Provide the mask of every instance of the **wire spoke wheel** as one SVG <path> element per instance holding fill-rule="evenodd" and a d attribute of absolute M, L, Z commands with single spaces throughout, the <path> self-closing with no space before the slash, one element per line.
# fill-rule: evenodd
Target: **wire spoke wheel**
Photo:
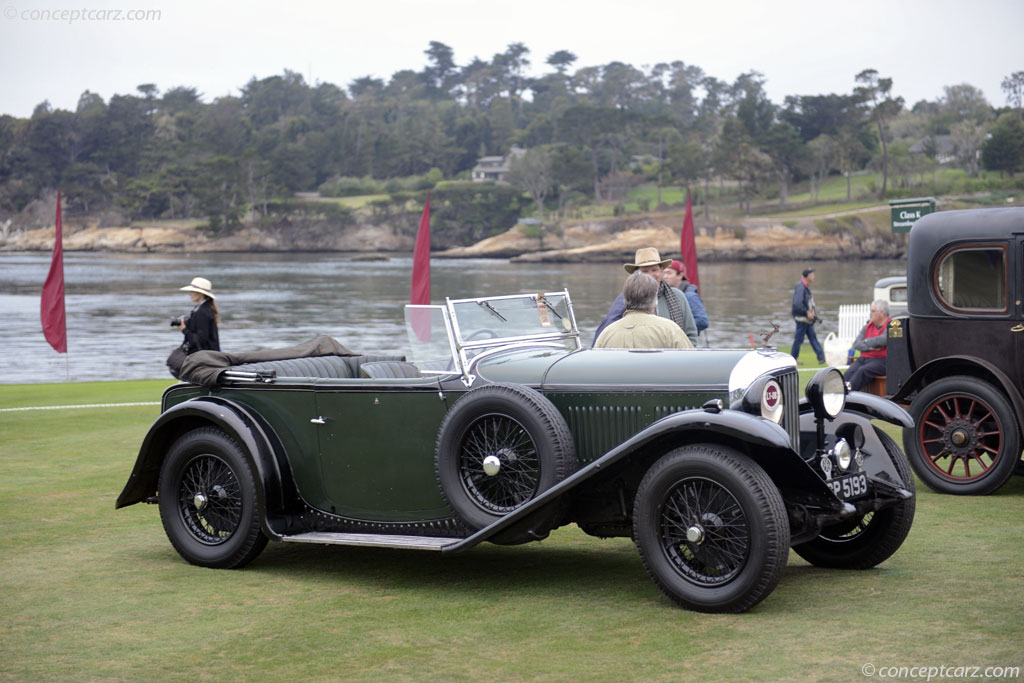
<path fill-rule="evenodd" d="M 480 418 L 467 429 L 460 452 L 459 463 L 459 474 L 467 494 L 480 506 L 495 514 L 504 514 L 512 511 L 531 499 L 536 494 L 540 480 L 540 462 L 536 445 L 523 425 L 509 416 L 491 413 Z M 485 462 L 489 457 L 492 469 L 497 468 L 496 474 L 489 474 L 485 469 Z"/>
<path fill-rule="evenodd" d="M 522 385 L 492 384 L 473 389 L 460 398 L 448 412 L 440 427 L 435 448 L 435 472 L 442 496 L 457 517 L 468 529 L 476 531 L 530 504 L 540 494 L 572 474 L 578 465 L 572 436 L 564 419 L 553 404 L 537 390 Z M 567 497 L 537 508 L 487 540 L 501 544 L 518 544 L 542 538 L 560 523 L 568 503 Z"/>
<path fill-rule="evenodd" d="M 242 518 L 242 499 L 240 485 L 232 469 L 220 458 L 214 455 L 206 454 L 195 457 L 185 465 L 178 491 L 178 511 L 185 526 L 196 539 L 205 544 L 214 545 L 226 542 L 238 529 Z"/>
<path fill-rule="evenodd" d="M 730 580 L 739 572 L 747 558 L 750 546 L 750 530 L 742 509 L 730 492 L 715 482 L 704 478 L 695 477 L 683 480 L 667 495 L 661 514 L 660 524 L 664 552 L 675 567 L 690 580 L 705 585 L 716 585 Z"/>
<path fill-rule="evenodd" d="M 252 467 L 238 443 L 222 430 L 212 427 L 203 427 L 185 433 L 173 443 L 162 464 L 158 492 L 161 520 L 169 540 L 181 556 L 189 562 L 200 566 L 220 568 L 234 568 L 243 566 L 255 558 L 265 546 L 268 539 L 262 532 L 255 478 Z"/>
<path fill-rule="evenodd" d="M 704 612 L 742 612 L 756 605 L 772 591 L 781 577 L 789 551 L 789 527 L 782 495 L 762 468 L 749 457 L 733 449 L 715 444 L 693 444 L 673 449 L 656 460 L 643 477 L 635 496 L 633 516 L 633 536 L 645 568 L 658 587 L 672 600 L 686 608 Z"/>

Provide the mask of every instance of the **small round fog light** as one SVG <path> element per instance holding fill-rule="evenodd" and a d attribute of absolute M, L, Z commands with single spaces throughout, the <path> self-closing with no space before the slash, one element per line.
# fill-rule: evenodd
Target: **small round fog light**
<path fill-rule="evenodd" d="M 844 472 L 848 471 L 852 461 L 852 451 L 848 443 L 845 439 L 839 439 L 834 446 L 832 450 L 833 456 L 840 470 Z"/>

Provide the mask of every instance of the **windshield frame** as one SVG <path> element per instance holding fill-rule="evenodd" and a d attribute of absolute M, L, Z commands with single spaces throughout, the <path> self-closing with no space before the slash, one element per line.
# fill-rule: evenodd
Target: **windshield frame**
<path fill-rule="evenodd" d="M 446 298 L 443 305 L 409 305 L 405 306 L 408 328 L 410 309 L 428 310 L 440 313 L 447 333 L 453 367 L 447 370 L 420 368 L 424 374 L 460 374 L 465 385 L 470 387 L 477 377 L 471 371 L 476 362 L 505 348 L 522 348 L 536 345 L 545 347 L 562 346 L 568 350 L 578 350 L 582 348 L 579 332 L 569 292 L 565 289 L 560 291 L 457 299 Z M 550 331 L 468 340 L 464 336 L 476 334 L 480 329 L 468 330 L 464 329 L 469 320 L 464 317 L 460 325 L 459 310 L 466 311 L 466 307 L 475 304 L 488 309 L 499 318 L 503 303 L 521 302 L 519 308 L 527 308 L 521 304 L 529 301 L 529 306 L 537 309 L 541 327 L 550 326 Z M 553 319 L 546 324 L 542 321 L 549 314 Z M 564 301 L 564 311 L 560 307 Z M 558 319 L 562 324 L 556 326 Z"/>

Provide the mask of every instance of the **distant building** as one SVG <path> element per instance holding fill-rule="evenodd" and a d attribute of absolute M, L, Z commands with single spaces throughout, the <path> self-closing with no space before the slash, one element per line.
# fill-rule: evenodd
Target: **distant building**
<path fill-rule="evenodd" d="M 951 135 L 937 135 L 924 138 L 910 147 L 908 151 L 913 154 L 924 154 L 935 159 L 938 163 L 943 164 L 950 163 L 955 161 L 955 149 Z"/>
<path fill-rule="evenodd" d="M 526 153 L 524 149 L 513 145 L 505 156 L 487 156 L 479 158 L 477 163 L 472 170 L 472 182 L 493 182 L 502 183 L 507 182 L 510 162 Z"/>

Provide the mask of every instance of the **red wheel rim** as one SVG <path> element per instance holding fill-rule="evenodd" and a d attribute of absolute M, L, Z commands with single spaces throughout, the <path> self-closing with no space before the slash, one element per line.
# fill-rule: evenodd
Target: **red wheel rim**
<path fill-rule="evenodd" d="M 951 482 L 963 483 L 981 479 L 990 472 L 1000 454 L 1003 443 L 1003 428 L 991 406 L 975 396 L 967 394 L 952 394 L 940 398 L 933 402 L 924 413 L 918 429 L 918 439 L 926 462 L 938 476 Z"/>

